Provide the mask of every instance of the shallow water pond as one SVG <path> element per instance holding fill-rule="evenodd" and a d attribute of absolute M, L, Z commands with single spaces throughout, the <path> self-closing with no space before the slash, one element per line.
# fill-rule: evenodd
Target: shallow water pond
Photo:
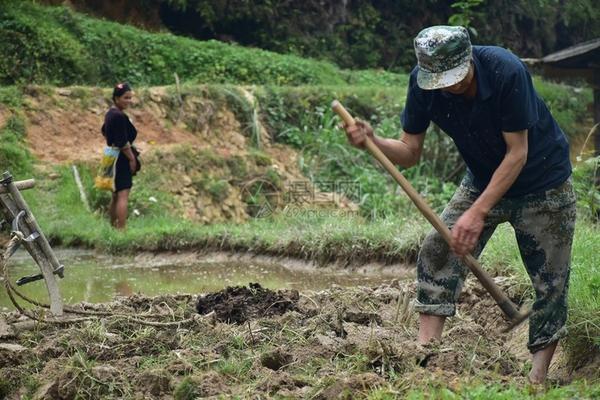
<path fill-rule="evenodd" d="M 406 276 L 411 273 L 404 268 L 397 271 L 375 272 L 372 268 L 367 272 L 353 272 L 314 268 L 304 265 L 284 265 L 280 263 L 267 261 L 257 261 L 244 257 L 238 260 L 227 257 L 201 257 L 195 254 L 181 255 L 148 255 L 124 257 L 111 256 L 83 250 L 60 249 L 55 251 L 60 262 L 65 265 L 65 278 L 58 280 L 61 293 L 66 304 L 73 304 L 83 301 L 96 303 L 110 301 L 116 296 L 126 296 L 138 293 L 150 296 L 162 294 L 190 293 L 197 294 L 220 290 L 227 286 L 246 285 L 251 282 L 257 282 L 266 288 L 277 289 L 320 290 L 336 285 L 343 286 L 376 285 Z M 19 250 L 10 260 L 8 265 L 10 277 L 13 283 L 21 277 L 39 273 L 37 266 L 27 252 Z M 25 295 L 42 302 L 49 303 L 43 279 L 17 288 Z M 0 290 L 0 311 L 14 310 L 14 307 L 4 290 Z"/>

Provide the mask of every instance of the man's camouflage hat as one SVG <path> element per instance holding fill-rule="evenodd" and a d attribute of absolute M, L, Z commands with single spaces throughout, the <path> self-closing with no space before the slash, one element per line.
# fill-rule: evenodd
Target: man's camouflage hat
<path fill-rule="evenodd" d="M 472 57 L 472 48 L 468 32 L 463 26 L 433 26 L 423 30 L 415 37 L 414 46 L 418 62 L 418 68 L 417 83 L 420 88 L 427 90 L 438 89 L 451 86 L 461 81 L 467 75 Z"/>

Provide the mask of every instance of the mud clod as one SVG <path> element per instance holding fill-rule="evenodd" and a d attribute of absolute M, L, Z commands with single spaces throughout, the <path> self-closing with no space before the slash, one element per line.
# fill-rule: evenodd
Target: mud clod
<path fill-rule="evenodd" d="M 213 371 L 210 371 L 201 375 L 195 375 L 184 379 L 174 391 L 174 398 L 177 400 L 191 400 L 199 398 L 215 396 L 228 394 L 229 392 L 227 383 L 224 377 Z"/>
<path fill-rule="evenodd" d="M 385 380 L 376 374 L 374 373 L 362 373 L 364 374 L 355 375 L 336 382 L 321 393 L 317 398 L 321 400 L 339 399 L 350 400 L 358 397 L 361 392 L 365 394 L 379 386 L 385 384 Z"/>
<path fill-rule="evenodd" d="M 110 365 L 100 365 L 93 367 L 91 371 L 94 378 L 103 381 L 108 381 L 113 380 L 118 378 L 120 374 L 118 370 L 114 367 Z"/>
<path fill-rule="evenodd" d="M 137 379 L 136 385 L 141 392 L 155 397 L 159 396 L 163 393 L 170 392 L 171 377 L 164 371 L 160 370 L 146 371 L 140 374 Z"/>
<path fill-rule="evenodd" d="M 279 370 L 287 365 L 293 361 L 293 355 L 281 349 L 278 349 L 262 354 L 261 359 L 261 364 L 265 367 L 275 371 Z"/>
<path fill-rule="evenodd" d="M 305 380 L 292 377 L 288 373 L 280 371 L 274 372 L 266 372 L 262 382 L 258 386 L 260 390 L 271 395 L 275 395 L 276 394 L 281 396 L 295 398 L 302 397 L 311 388 Z"/>
<path fill-rule="evenodd" d="M 167 367 L 167 371 L 172 374 L 177 376 L 178 375 L 183 376 L 188 375 L 192 373 L 194 368 L 191 363 L 184 359 L 174 359 Z"/>
<path fill-rule="evenodd" d="M 50 400 L 58 398 L 58 386 L 56 381 L 52 381 L 46 383 L 40 387 L 38 389 L 34 394 L 32 398 L 34 400 Z"/>
<path fill-rule="evenodd" d="M 376 323 L 381 326 L 382 322 L 382 317 L 375 313 L 357 312 L 346 312 L 343 318 L 344 321 L 349 322 L 353 322 L 362 325 L 368 325 L 372 323 Z"/>
<path fill-rule="evenodd" d="M 290 291 L 274 291 L 264 288 L 259 283 L 252 283 L 247 287 L 240 286 L 234 287 L 228 287 L 224 290 L 219 292 L 208 294 L 199 298 L 197 302 L 196 309 L 200 314 L 205 314 L 214 311 L 218 320 L 222 322 L 240 324 L 252 319 L 272 316 L 281 315 L 288 311 L 297 310 L 296 304 L 299 298 L 298 292 L 294 290 Z"/>
<path fill-rule="evenodd" d="M 30 351 L 27 348 L 17 344 L 5 343 L 0 343 L 0 366 L 14 365 L 21 364 L 27 357 L 27 353 Z"/>

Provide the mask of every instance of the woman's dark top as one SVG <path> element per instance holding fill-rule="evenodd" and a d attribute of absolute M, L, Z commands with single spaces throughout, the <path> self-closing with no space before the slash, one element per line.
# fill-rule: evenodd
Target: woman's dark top
<path fill-rule="evenodd" d="M 104 123 L 102 127 L 102 132 L 106 139 L 107 145 L 122 148 L 128 144 L 133 144 L 137 136 L 137 131 L 125 113 L 115 107 L 111 107 L 105 116 Z M 132 188 L 132 174 L 129 165 L 129 161 L 121 150 L 118 157 L 115 168 L 115 192 L 126 189 Z"/>

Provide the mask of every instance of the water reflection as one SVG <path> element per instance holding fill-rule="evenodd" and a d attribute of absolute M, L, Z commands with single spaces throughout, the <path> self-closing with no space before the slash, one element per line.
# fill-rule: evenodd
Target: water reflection
<path fill-rule="evenodd" d="M 115 285 L 115 293 L 120 296 L 131 296 L 134 292 L 130 285 L 125 281 L 120 281 L 122 282 L 117 282 Z"/>
<path fill-rule="evenodd" d="M 273 289 L 279 288 L 321 290 L 335 284 L 340 286 L 375 285 L 399 277 L 399 274 L 371 274 L 326 271 L 307 269 L 290 269 L 274 263 L 240 262 L 192 262 L 188 259 L 185 264 L 152 265 L 147 262 L 137 262 L 132 258 L 106 256 L 84 251 L 60 250 L 57 256 L 65 266 L 65 279 L 59 280 L 60 289 L 67 305 L 83 301 L 92 302 L 104 302 L 112 300 L 116 296 L 129 296 L 136 293 L 147 295 L 186 293 L 196 294 L 220 290 L 229 285 L 246 285 L 251 282 L 257 282 L 266 287 Z M 10 276 L 13 281 L 22 276 L 37 272 L 37 268 L 27 253 L 22 252 L 11 259 L 9 266 Z M 42 302 L 48 302 L 43 281 L 38 281 L 19 288 L 24 294 Z M 14 308 L 4 291 L 0 291 L 0 306 L 6 311 Z"/>

